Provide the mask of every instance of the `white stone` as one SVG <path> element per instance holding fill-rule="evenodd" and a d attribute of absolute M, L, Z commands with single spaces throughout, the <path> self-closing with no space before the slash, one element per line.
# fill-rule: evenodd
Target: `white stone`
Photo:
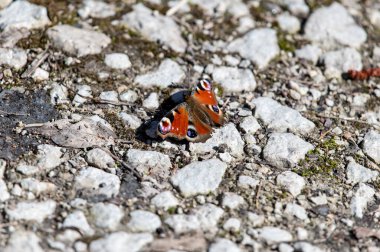
<path fill-rule="evenodd" d="M 229 192 L 225 192 L 222 201 L 222 206 L 225 208 L 232 209 L 232 210 L 237 208 L 241 206 L 241 205 L 245 203 L 245 201 L 243 197 L 235 193 Z"/>
<path fill-rule="evenodd" d="M 152 13 L 154 12 L 140 3 L 133 6 L 133 11 L 124 15 L 121 22 L 130 28 L 134 29 L 141 33 L 143 36 L 152 41 L 157 41 L 166 45 L 175 51 L 180 53 L 184 53 L 187 45 L 185 40 L 182 38 L 180 29 L 178 25 L 174 22 L 172 18 L 162 15 L 158 13 Z"/>
<path fill-rule="evenodd" d="M 41 82 L 49 79 L 49 72 L 41 68 L 37 68 L 34 72 L 32 76 L 33 80 L 37 82 Z"/>
<path fill-rule="evenodd" d="M 236 18 L 237 18 L 249 15 L 249 10 L 247 6 L 240 0 L 211 0 L 207 1 L 199 0 L 192 0 L 191 4 L 195 4 L 202 8 L 206 13 L 206 14 L 211 16 L 216 15 L 221 15 L 227 12 Z"/>
<path fill-rule="evenodd" d="M 281 243 L 278 247 L 278 251 L 281 252 L 294 252 L 294 250 L 292 246 L 286 243 Z"/>
<path fill-rule="evenodd" d="M 305 179 L 297 174 L 293 172 L 289 171 L 285 171 L 278 175 L 276 179 L 277 184 L 283 187 L 293 195 L 293 197 L 297 197 L 301 192 L 305 185 Z"/>
<path fill-rule="evenodd" d="M 299 137 L 291 133 L 272 133 L 269 137 L 269 139 L 263 151 L 263 155 L 264 159 L 268 161 L 272 165 L 278 168 L 283 168 L 292 167 L 296 165 L 299 161 L 303 159 L 310 150 L 314 149 L 313 145 L 305 141 Z"/>
<path fill-rule="evenodd" d="M 119 207 L 113 204 L 109 203 L 97 203 L 92 206 L 90 210 L 91 216 L 94 221 L 94 225 L 98 227 L 99 228 L 110 230 L 115 230 L 119 227 L 120 222 L 124 216 L 123 210 Z"/>
<path fill-rule="evenodd" d="M 48 182 L 42 182 L 34 178 L 24 178 L 26 179 L 22 179 L 20 183 L 23 190 L 29 191 L 38 196 L 39 194 L 44 193 L 52 192 L 56 190 L 56 186 L 52 183 Z"/>
<path fill-rule="evenodd" d="M 370 9 L 369 17 L 371 24 L 375 26 L 376 28 L 380 28 L 380 9 Z"/>
<path fill-rule="evenodd" d="M 35 221 L 41 223 L 48 217 L 52 215 L 55 211 L 57 205 L 55 201 L 49 200 L 44 201 L 39 202 L 35 201 L 25 202 L 27 201 L 17 203 L 15 207 L 6 208 L 6 212 L 10 220 L 16 220 Z"/>
<path fill-rule="evenodd" d="M 166 178 L 169 176 L 170 170 L 172 166 L 169 156 L 155 151 L 149 151 L 134 149 L 130 149 L 127 153 L 127 161 L 129 165 L 140 173 L 147 175 L 152 175 L 157 176 L 162 178 Z"/>
<path fill-rule="evenodd" d="M 303 17 L 307 16 L 307 15 L 309 12 L 309 8 L 307 4 L 306 4 L 304 0 L 283 0 L 284 3 L 287 7 L 290 12 L 295 15 Z"/>
<path fill-rule="evenodd" d="M 207 153 L 211 153 L 215 152 L 215 148 L 222 145 L 228 146 L 226 151 L 234 157 L 241 158 L 244 154 L 244 143 L 239 132 L 236 127 L 233 123 L 228 123 L 222 127 L 214 130 L 212 134 L 210 139 L 203 143 L 190 143 L 190 151 L 194 154 L 198 154 L 203 155 Z"/>
<path fill-rule="evenodd" d="M 256 187 L 260 182 L 260 181 L 256 179 L 249 176 L 247 176 L 241 175 L 240 177 L 239 175 L 237 186 L 243 189 L 248 189 Z"/>
<path fill-rule="evenodd" d="M 138 98 L 138 94 L 134 91 L 132 90 L 128 90 L 126 91 L 119 95 L 121 96 L 119 97 L 121 101 L 126 102 L 134 103 Z"/>
<path fill-rule="evenodd" d="M 36 166 L 31 165 L 27 165 L 23 163 L 19 163 L 21 164 L 17 165 L 16 170 L 20 173 L 24 175 L 28 175 L 26 176 L 32 175 L 38 172 L 39 170 L 40 169 Z"/>
<path fill-rule="evenodd" d="M 90 227 L 84 214 L 82 211 L 77 210 L 67 216 L 64 221 L 62 225 L 63 227 L 68 228 L 76 228 L 80 230 L 85 236 L 90 236 L 94 235 L 95 231 Z"/>
<path fill-rule="evenodd" d="M 25 50 L 17 48 L 0 48 L 0 65 L 6 65 L 12 67 L 17 70 L 22 69 L 20 68 L 24 67 L 27 62 L 27 54 Z"/>
<path fill-rule="evenodd" d="M 272 59 L 278 55 L 280 51 L 275 30 L 268 28 L 259 28 L 251 31 L 246 34 L 241 38 L 236 39 L 229 44 L 227 49 L 231 52 L 235 52 L 239 53 L 242 57 L 250 60 L 256 64 L 260 69 L 265 68 Z"/>
<path fill-rule="evenodd" d="M 125 112 L 122 112 L 118 115 L 120 115 L 120 117 L 126 125 L 127 126 L 132 129 L 136 129 L 141 126 L 142 122 L 140 118 L 133 114 L 129 114 Z"/>
<path fill-rule="evenodd" d="M 110 53 L 112 54 L 107 54 L 105 57 L 105 64 L 109 67 L 114 69 L 118 69 L 122 70 L 130 68 L 132 65 L 128 56 L 129 55 L 127 55 L 123 53 Z"/>
<path fill-rule="evenodd" d="M 211 192 L 215 192 L 221 182 L 225 172 L 227 168 L 227 165 L 221 161 L 217 159 L 211 159 L 204 161 L 198 162 L 194 162 L 177 171 L 177 173 L 170 179 L 174 186 L 178 187 L 182 195 L 185 197 L 193 196 L 199 194 L 206 194 Z"/>
<path fill-rule="evenodd" d="M 272 227 L 268 226 L 260 229 L 257 229 L 258 234 L 258 238 L 264 240 L 266 243 L 271 244 L 283 242 L 291 242 L 293 239 L 292 234 L 287 231 L 276 227 Z"/>
<path fill-rule="evenodd" d="M 364 107 L 368 101 L 371 97 L 372 96 L 366 93 L 355 93 L 353 96 L 352 103 L 351 105 L 355 107 Z"/>
<path fill-rule="evenodd" d="M 256 118 L 252 116 L 246 116 L 242 121 L 239 126 L 243 131 L 243 132 L 251 134 L 255 134 L 257 130 L 261 129 L 261 127 Z"/>
<path fill-rule="evenodd" d="M 29 30 L 34 29 L 42 28 L 50 24 L 50 21 L 47 14 L 47 10 L 45 7 L 29 3 L 28 1 L 15 1 L 6 8 L 0 11 L 0 26 L 2 31 L 6 31 L 14 29 L 20 29 L 24 28 Z"/>
<path fill-rule="evenodd" d="M 67 53 L 71 54 L 78 57 L 82 57 L 88 55 L 101 53 L 102 49 L 106 47 L 111 43 L 111 39 L 103 33 L 95 31 L 82 29 L 67 25 L 57 25 L 47 30 L 47 35 L 52 42 L 55 47 L 62 50 Z"/>
<path fill-rule="evenodd" d="M 55 105 L 69 103 L 68 96 L 68 91 L 66 87 L 55 82 L 51 85 L 50 93 L 51 101 L 51 103 Z"/>
<path fill-rule="evenodd" d="M 308 218 L 306 210 L 301 206 L 297 204 L 293 203 L 288 203 L 286 206 L 284 213 L 289 215 L 297 217 L 299 219 L 303 220 L 307 220 Z"/>
<path fill-rule="evenodd" d="M 183 81 L 186 75 L 185 72 L 180 65 L 171 59 L 164 59 L 161 63 L 157 69 L 151 72 L 137 76 L 134 81 L 140 86 L 145 88 L 157 86 L 161 88 L 165 88 L 174 83 L 179 83 Z"/>
<path fill-rule="evenodd" d="M 29 231 L 17 230 L 16 232 L 12 233 L 9 240 L 7 246 L 1 251 L 6 252 L 44 252 L 44 248 L 43 250 L 40 245 L 41 239 L 34 233 L 36 232 Z"/>
<path fill-rule="evenodd" d="M 4 202 L 8 200 L 10 197 L 10 193 L 9 195 L 8 189 L 5 182 L 3 181 L 5 180 L 0 179 L 0 202 Z"/>
<path fill-rule="evenodd" d="M 249 225 L 250 223 L 253 227 L 257 227 L 263 225 L 265 221 L 265 216 L 256 214 L 257 213 L 248 212 L 248 217 Z"/>
<path fill-rule="evenodd" d="M 0 179 L 3 179 L 5 171 L 7 164 L 6 160 L 2 159 L 0 159 Z"/>
<path fill-rule="evenodd" d="M 314 11 L 308 19 L 305 25 L 305 37 L 310 40 L 317 43 L 326 48 L 331 48 L 338 45 L 353 47 L 358 48 L 366 41 L 367 37 L 365 30 L 356 24 L 354 19 L 345 8 L 340 4 L 336 2 L 327 7 L 322 7 Z"/>
<path fill-rule="evenodd" d="M 2 9 L 6 7 L 11 3 L 12 3 L 13 0 L 1 0 L 0 3 L 0 9 Z"/>
<path fill-rule="evenodd" d="M 239 247 L 234 243 L 228 239 L 220 238 L 210 245 L 209 252 L 239 252 L 241 251 Z"/>
<path fill-rule="evenodd" d="M 362 61 L 360 53 L 356 49 L 350 48 L 345 48 L 340 50 L 327 52 L 321 56 L 321 60 L 325 66 L 325 70 L 324 75 L 329 79 L 335 78 L 340 79 L 342 74 L 350 70 L 362 70 Z"/>
<path fill-rule="evenodd" d="M 158 194 L 151 199 L 151 204 L 158 208 L 162 208 L 165 210 L 167 210 L 171 208 L 176 207 L 179 203 L 178 199 L 175 197 L 171 191 L 165 191 Z"/>
<path fill-rule="evenodd" d="M 374 200 L 375 190 L 371 187 L 363 183 L 360 183 L 359 186 L 354 194 L 353 198 L 351 200 L 351 211 L 353 215 L 358 218 L 363 218 L 364 212 L 366 210 L 368 203 L 372 202 Z"/>
<path fill-rule="evenodd" d="M 235 218 L 229 218 L 223 225 L 223 229 L 227 231 L 234 232 L 238 232 L 240 229 L 241 225 L 241 221 L 239 219 Z"/>
<path fill-rule="evenodd" d="M 303 59 L 304 59 L 313 63 L 314 64 L 315 64 L 319 61 L 318 60 L 322 53 L 322 51 L 318 46 L 314 45 L 308 44 L 299 49 L 296 50 L 295 53 L 298 58 Z"/>
<path fill-rule="evenodd" d="M 380 164 L 380 133 L 374 130 L 370 130 L 365 136 L 363 142 L 363 150 L 366 155 L 367 155 L 377 163 Z"/>
<path fill-rule="evenodd" d="M 224 213 L 223 209 L 213 204 L 209 203 L 206 204 L 198 207 L 193 211 L 193 213 L 197 218 L 198 222 L 199 220 L 200 228 L 205 232 L 217 232 L 218 228 L 218 223 L 222 217 Z"/>
<path fill-rule="evenodd" d="M 286 32 L 293 34 L 299 32 L 300 28 L 301 28 L 301 24 L 298 18 L 295 17 L 286 13 L 284 13 L 277 16 L 277 21 L 281 29 Z"/>
<path fill-rule="evenodd" d="M 105 18 L 110 17 L 115 15 L 115 6 L 112 4 L 108 4 L 102 1 L 94 0 L 85 0 L 84 2 L 83 0 L 83 5 L 78 11 L 79 16 L 84 19 L 89 18 L 87 17 L 98 18 Z"/>
<path fill-rule="evenodd" d="M 130 213 L 131 218 L 127 225 L 127 227 L 130 231 L 135 232 L 155 232 L 161 225 L 161 221 L 159 217 L 155 214 L 151 212 L 142 210 L 135 210 Z"/>
<path fill-rule="evenodd" d="M 294 244 L 294 248 L 298 251 L 305 252 L 324 252 L 326 251 L 322 249 L 307 242 L 298 242 Z"/>
<path fill-rule="evenodd" d="M 186 233 L 200 229 L 200 224 L 196 216 L 195 215 L 175 214 L 177 215 L 172 215 L 165 220 L 165 223 L 178 235 Z"/>
<path fill-rule="evenodd" d="M 297 111 L 291 108 L 282 105 L 276 101 L 268 97 L 261 97 L 253 100 L 252 102 L 255 106 L 255 117 L 261 119 L 268 128 L 270 130 L 277 132 L 286 132 L 289 130 L 297 134 L 307 134 L 313 131 L 315 124 L 309 120 L 305 118 Z"/>
<path fill-rule="evenodd" d="M 87 101 L 86 97 L 92 97 L 92 91 L 90 86 L 86 85 L 80 85 L 78 86 L 77 87 L 77 93 L 75 96 L 73 100 L 73 104 L 74 106 L 78 106 L 82 104 Z"/>
<path fill-rule="evenodd" d="M 220 66 L 214 69 L 212 76 L 213 80 L 218 83 L 222 86 L 224 91 L 229 92 L 238 92 L 247 91 L 245 92 L 253 91 L 256 87 L 256 81 L 254 76 L 251 70 L 247 69 L 241 69 L 233 67 Z"/>
<path fill-rule="evenodd" d="M 63 156 L 62 149 L 63 148 L 47 144 L 42 144 L 37 147 L 38 154 L 37 152 L 37 165 L 41 170 L 50 171 L 50 170 L 55 168 L 61 164 L 64 160 L 62 157 Z"/>
<path fill-rule="evenodd" d="M 328 202 L 327 198 L 325 194 L 323 194 L 315 197 L 311 197 L 310 199 L 314 204 L 319 205 L 324 205 L 328 203 Z"/>
<path fill-rule="evenodd" d="M 118 102 L 118 93 L 115 91 L 103 91 L 99 96 L 100 99 L 104 101 L 117 102 Z"/>
<path fill-rule="evenodd" d="M 347 169 L 347 175 L 348 183 L 355 184 L 362 182 L 372 181 L 376 179 L 378 177 L 379 173 L 378 171 L 374 171 L 354 162 L 355 161 L 352 161 L 348 164 Z"/>
<path fill-rule="evenodd" d="M 124 232 L 117 232 L 115 233 L 109 234 L 104 237 L 97 240 L 91 242 L 89 249 L 90 252 L 136 252 L 140 251 L 146 245 L 153 241 L 153 237 L 150 233 L 131 234 Z"/>
<path fill-rule="evenodd" d="M 157 109 L 159 107 L 158 94 L 154 92 L 153 93 L 149 93 L 151 94 L 143 101 L 143 107 L 149 109 L 154 110 L 152 109 Z"/>
<path fill-rule="evenodd" d="M 308 231 L 305 229 L 301 227 L 297 227 L 296 229 L 297 235 L 298 240 L 307 240 L 308 238 Z"/>
<path fill-rule="evenodd" d="M 111 198 L 119 193 L 120 185 L 121 182 L 118 176 L 108 173 L 96 168 L 90 167 L 82 168 L 76 176 L 75 178 L 75 182 L 74 186 L 76 190 L 80 190 L 84 192 L 87 196 L 103 196 L 107 198 Z"/>
<path fill-rule="evenodd" d="M 103 150 L 99 148 L 97 148 L 90 150 L 86 155 L 86 160 L 88 164 L 98 168 L 104 169 L 108 168 L 112 168 L 116 167 L 114 159 L 108 153 Z"/>

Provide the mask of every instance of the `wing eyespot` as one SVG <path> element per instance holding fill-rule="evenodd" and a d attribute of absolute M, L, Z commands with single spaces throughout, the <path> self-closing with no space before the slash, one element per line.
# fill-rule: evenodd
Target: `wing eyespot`
<path fill-rule="evenodd" d="M 163 135 L 164 135 L 168 134 L 171 130 L 172 129 L 172 125 L 170 119 L 166 117 L 165 117 L 159 122 L 158 127 L 158 131 Z"/>
<path fill-rule="evenodd" d="M 208 91 L 212 90 L 212 86 L 210 81 L 206 79 L 202 79 L 202 81 L 201 79 L 197 86 L 199 89 L 205 91 L 205 90 Z"/>
<path fill-rule="evenodd" d="M 196 138 L 197 138 L 198 134 L 195 128 L 193 127 L 195 126 L 189 125 L 187 132 L 187 134 L 186 132 L 188 138 L 192 140 Z"/>

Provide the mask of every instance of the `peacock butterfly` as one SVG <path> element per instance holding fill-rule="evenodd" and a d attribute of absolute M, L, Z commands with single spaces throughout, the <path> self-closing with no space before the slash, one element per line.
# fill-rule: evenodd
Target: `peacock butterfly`
<path fill-rule="evenodd" d="M 218 105 L 218 103 L 210 81 L 206 79 L 200 80 L 191 93 L 185 97 L 185 101 L 179 104 L 162 118 L 158 124 L 157 129 L 157 135 L 164 139 L 168 137 L 174 138 L 178 140 L 185 140 L 192 142 L 202 142 L 208 139 L 212 131 L 212 126 L 219 126 L 223 124 L 224 120 L 222 109 Z"/>

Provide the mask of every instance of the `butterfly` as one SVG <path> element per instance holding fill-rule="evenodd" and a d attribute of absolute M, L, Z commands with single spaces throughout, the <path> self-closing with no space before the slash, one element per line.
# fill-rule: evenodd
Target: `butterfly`
<path fill-rule="evenodd" d="M 222 110 L 218 105 L 214 91 L 210 81 L 206 79 L 201 79 L 189 95 L 185 96 L 185 101 L 179 104 L 161 119 L 157 126 L 157 135 L 164 139 L 168 137 L 174 138 L 178 140 L 186 140 L 190 142 L 202 142 L 206 140 L 210 137 L 212 130 L 212 126 L 219 126 L 223 125 L 224 119 Z"/>

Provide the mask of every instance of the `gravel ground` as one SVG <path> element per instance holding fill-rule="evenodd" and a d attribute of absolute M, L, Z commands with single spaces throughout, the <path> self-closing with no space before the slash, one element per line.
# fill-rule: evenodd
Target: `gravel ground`
<path fill-rule="evenodd" d="M 349 80 L 346 72 L 380 66 L 380 3 L 375 0 L 270 0 L 203 0 L 180 1 L 173 0 L 73 1 L 34 0 L 22 1 L 0 0 L 0 251 L 12 252 L 69 251 L 75 252 L 176 251 L 278 251 L 282 252 L 347 251 L 380 252 L 380 225 L 380 85 L 379 79 Z M 211 79 L 227 122 L 213 131 L 212 137 L 202 144 L 159 140 L 155 134 L 156 122 L 202 78 Z"/>

